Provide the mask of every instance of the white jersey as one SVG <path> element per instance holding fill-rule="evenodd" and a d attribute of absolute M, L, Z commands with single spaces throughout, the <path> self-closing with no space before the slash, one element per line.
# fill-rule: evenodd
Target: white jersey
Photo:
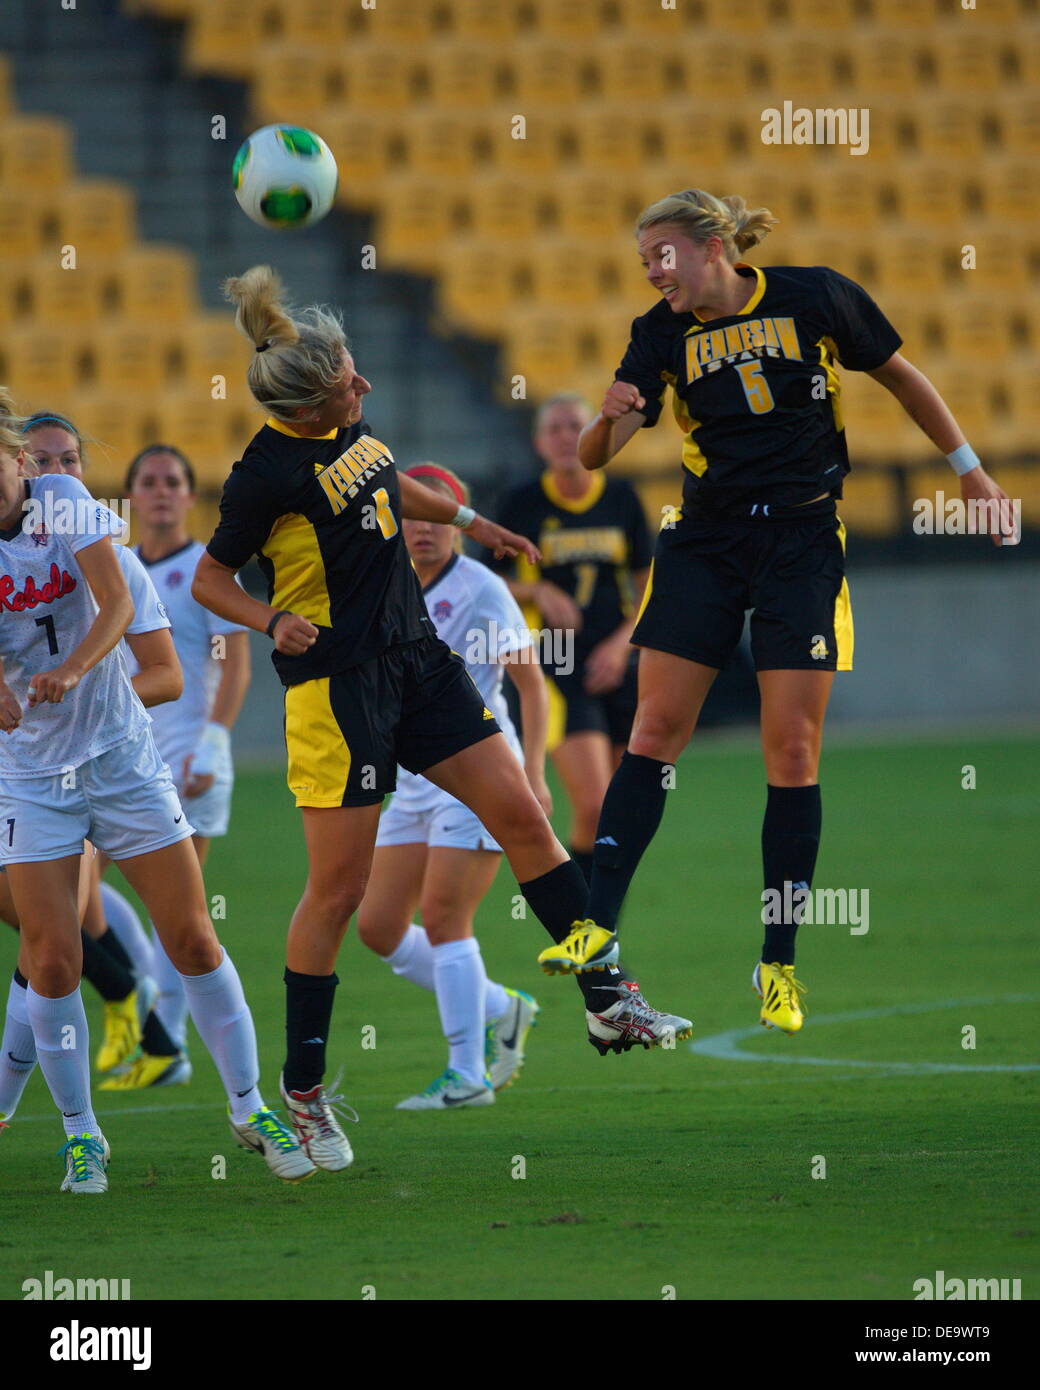
<path fill-rule="evenodd" d="M 431 618 L 442 641 L 466 660 L 468 671 L 515 754 L 522 761 L 522 748 L 509 716 L 503 690 L 504 669 L 500 658 L 531 647 L 530 633 L 520 609 L 504 581 L 483 564 L 468 557 L 457 554 L 423 592 Z M 455 800 L 422 776 L 399 767 L 394 806 L 408 812 L 427 811 L 441 799 Z"/>
<path fill-rule="evenodd" d="M 184 692 L 178 700 L 152 707 L 152 731 L 160 753 L 171 769 L 176 782 L 181 780 L 185 759 L 195 753 L 209 718 L 222 667 L 214 651 L 213 636 L 245 632 L 245 628 L 217 616 L 192 599 L 191 587 L 199 560 L 205 549 L 203 544 L 193 540 L 178 550 L 153 563 L 142 560 L 139 546 L 134 548 L 164 607 L 172 628 L 172 637 L 184 674 Z M 131 658 L 131 673 L 137 670 Z"/>
<path fill-rule="evenodd" d="M 171 625 L 167 613 L 145 568 L 132 549 L 125 545 L 118 545 L 116 552 L 129 588 L 134 610 L 134 616 L 127 630 L 127 635 L 137 635 L 164 629 L 169 629 Z M 131 674 L 136 673 L 136 662 L 127 644 L 124 653 L 129 666 L 133 665 L 134 669 Z"/>
<path fill-rule="evenodd" d="M 0 736 L 0 776 L 6 779 L 46 776 L 74 768 L 135 737 L 148 727 L 149 718 L 131 685 L 121 642 L 97 663 L 59 703 L 28 704 L 29 678 L 58 667 L 84 639 L 97 616 L 98 608 L 75 556 L 104 536 L 119 537 L 126 528 L 118 516 L 92 498 L 82 482 L 70 475 L 57 474 L 28 479 L 25 522 L 0 535 L 0 649 L 6 682 L 24 710 L 18 729 Z"/>

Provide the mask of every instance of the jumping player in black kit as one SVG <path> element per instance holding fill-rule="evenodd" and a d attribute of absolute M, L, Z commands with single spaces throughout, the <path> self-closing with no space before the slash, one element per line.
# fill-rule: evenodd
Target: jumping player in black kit
<path fill-rule="evenodd" d="M 818 769 L 824 717 L 835 671 L 852 669 L 852 616 L 844 570 L 844 529 L 835 509 L 848 468 L 838 368 L 867 372 L 893 394 L 958 472 L 964 499 L 1004 500 L 1004 494 L 985 473 L 944 402 L 926 378 L 899 354 L 902 339 L 859 285 L 827 267 L 751 267 L 736 257 L 765 237 L 776 219 L 765 209 L 748 210 L 743 199 L 689 189 L 647 207 L 636 224 L 639 252 L 662 301 L 634 322 L 629 345 L 599 414 L 583 432 L 579 450 L 585 468 L 602 468 L 641 427 L 656 425 L 668 387 L 683 439 L 683 503 L 659 534 L 651 575 L 632 641 L 640 651 L 638 710 L 631 740 L 606 797 L 597 834 L 589 914 L 601 931 L 612 931 L 628 885 L 663 815 L 668 770 L 689 741 L 711 683 L 739 640 L 747 609 L 761 699 L 761 727 L 768 791 L 762 834 L 764 886 L 773 901 L 793 902 L 793 890 L 810 888 L 820 839 L 821 807 Z M 803 987 L 794 977 L 794 942 L 800 912 L 797 906 L 776 923 L 765 914 L 765 942 L 752 984 L 762 999 L 760 1022 L 791 1034 L 804 1024 Z M 568 969 L 569 941 L 539 957 L 549 973 Z"/>

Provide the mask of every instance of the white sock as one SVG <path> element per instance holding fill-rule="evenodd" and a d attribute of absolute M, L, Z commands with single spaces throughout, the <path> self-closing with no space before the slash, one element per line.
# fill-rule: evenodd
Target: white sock
<path fill-rule="evenodd" d="M 10 1119 L 15 1111 L 37 1062 L 37 1051 L 27 1011 L 26 987 L 21 985 L 12 977 L 9 992 L 0 1053 L 0 1114 Z"/>
<path fill-rule="evenodd" d="M 160 1021 L 171 1039 L 182 1050 L 186 1049 L 187 1037 L 188 1005 L 181 977 L 171 962 L 157 934 L 155 934 L 153 944 L 153 962 L 152 973 L 159 986 L 160 992 L 155 1008 Z"/>
<path fill-rule="evenodd" d="M 423 927 L 412 923 L 397 949 L 390 956 L 382 958 L 391 966 L 394 973 L 436 994 L 434 949 Z M 485 1023 L 502 1016 L 509 1005 L 509 998 L 503 986 L 491 980 L 486 980 Z"/>
<path fill-rule="evenodd" d="M 478 942 L 471 938 L 444 943 L 432 948 L 434 963 L 437 1000 L 444 1033 L 450 1045 L 449 1066 L 472 1084 L 482 1084 L 485 1072 L 484 1049 L 484 1021 L 486 976 Z"/>
<path fill-rule="evenodd" d="M 26 1007 L 33 1034 L 39 1062 L 52 1096 L 62 1116 L 66 1137 L 82 1134 L 96 1135 L 100 1132 L 92 1108 L 90 1089 L 89 1035 L 79 987 L 62 998 L 50 998 L 37 994 L 30 983 L 26 991 Z"/>
<path fill-rule="evenodd" d="M 124 895 L 107 882 L 103 881 L 100 886 L 102 906 L 105 922 L 113 931 L 130 958 L 135 972 L 155 977 L 155 970 L 152 942 L 144 929 L 136 912 Z"/>
<path fill-rule="evenodd" d="M 259 1069 L 254 1025 L 237 972 L 225 950 L 221 964 L 215 971 L 199 976 L 180 976 L 194 1023 L 218 1070 L 226 1090 L 233 1120 L 241 1124 L 264 1105 L 258 1089 Z"/>

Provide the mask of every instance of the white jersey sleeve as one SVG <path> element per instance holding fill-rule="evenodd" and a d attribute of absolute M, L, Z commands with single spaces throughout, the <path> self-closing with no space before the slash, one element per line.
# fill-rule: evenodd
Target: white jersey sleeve
<path fill-rule="evenodd" d="M 134 609 L 134 617 L 127 631 L 127 635 L 136 635 L 163 629 L 169 629 L 171 625 L 167 612 L 146 570 L 132 549 L 122 545 L 117 548 L 117 555 L 127 581 Z"/>
<path fill-rule="evenodd" d="M 519 606 L 504 580 L 485 566 L 487 577 L 480 589 L 473 611 L 475 625 L 483 626 L 489 635 L 494 634 L 496 639 L 491 652 L 500 661 L 532 647 L 532 641 L 530 630 Z"/>

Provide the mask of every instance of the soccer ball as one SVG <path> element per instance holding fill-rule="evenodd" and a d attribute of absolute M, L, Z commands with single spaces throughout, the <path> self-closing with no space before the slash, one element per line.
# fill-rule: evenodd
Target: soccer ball
<path fill-rule="evenodd" d="M 249 136 L 239 149 L 233 163 L 233 185 L 238 204 L 254 222 L 269 228 L 301 227 L 315 223 L 325 216 L 333 204 L 338 184 L 338 168 L 330 149 L 318 135 L 300 127 L 276 124 L 262 127 Z"/>

